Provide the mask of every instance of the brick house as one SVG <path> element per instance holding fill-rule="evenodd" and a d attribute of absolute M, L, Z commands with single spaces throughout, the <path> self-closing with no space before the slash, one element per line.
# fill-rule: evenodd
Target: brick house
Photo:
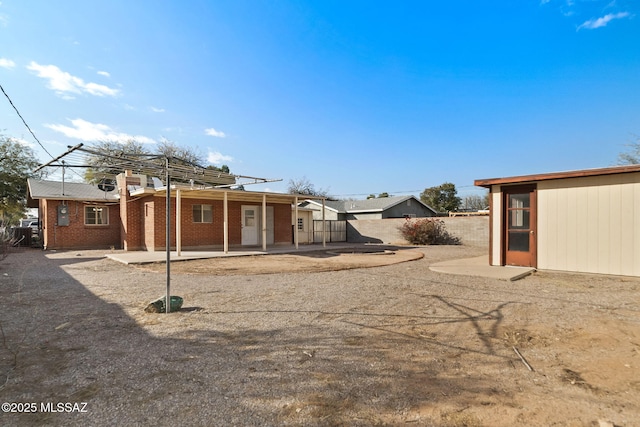
<path fill-rule="evenodd" d="M 104 191 L 91 184 L 28 180 L 28 199 L 30 206 L 38 208 L 42 226 L 41 232 L 44 249 L 113 248 L 129 250 L 161 251 L 166 249 L 166 205 L 167 187 L 156 179 L 149 179 L 145 176 L 126 173 L 118 176 L 115 187 L 110 191 Z M 299 222 L 291 212 L 298 200 L 297 195 L 199 187 L 182 184 L 177 184 L 170 187 L 170 245 L 172 249 L 228 250 L 230 246 L 261 246 L 265 251 L 268 245 L 275 245 L 297 243 L 297 231 L 291 225 Z"/>

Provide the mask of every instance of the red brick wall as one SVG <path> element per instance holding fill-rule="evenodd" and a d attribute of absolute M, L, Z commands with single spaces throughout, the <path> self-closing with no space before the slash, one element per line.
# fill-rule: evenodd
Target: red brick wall
<path fill-rule="evenodd" d="M 290 204 L 275 204 L 274 207 L 274 243 L 283 243 L 290 244 L 292 241 L 292 228 L 291 213 L 292 209 Z"/>
<path fill-rule="evenodd" d="M 43 220 L 43 232 L 45 249 L 100 248 L 123 248 L 127 250 L 165 250 L 165 198 L 150 196 L 134 199 L 125 194 L 121 194 L 121 203 L 109 205 L 109 224 L 105 226 L 96 226 L 84 225 L 84 203 L 74 201 L 68 202 L 70 226 L 57 226 L 57 206 L 62 202 L 55 200 L 41 200 L 42 212 L 46 212 L 46 216 Z M 223 246 L 223 201 L 183 198 L 181 223 L 182 243 L 183 248 Z M 274 243 L 287 244 L 292 242 L 291 209 L 290 204 L 276 204 L 268 203 L 274 210 Z M 242 245 L 242 229 L 241 206 L 247 202 L 228 202 L 229 245 Z M 213 223 L 193 223 L 193 204 L 206 204 L 213 206 Z M 176 237 L 176 199 L 172 197 L 171 210 L 171 246 L 175 249 Z M 253 202 L 252 206 L 262 206 Z"/>
<path fill-rule="evenodd" d="M 214 246 L 222 246 L 224 242 L 223 228 L 224 220 L 223 201 L 202 199 L 191 199 L 183 198 L 181 202 L 182 212 L 181 222 L 182 248 Z M 151 197 L 144 200 L 146 207 L 142 210 L 146 215 L 144 223 L 144 231 L 147 250 L 165 250 L 166 218 L 165 197 Z M 266 204 L 274 207 L 274 243 L 291 243 L 292 239 L 291 222 L 291 206 L 287 204 Z M 247 202 L 230 202 L 228 203 L 229 245 L 242 245 L 242 229 L 241 206 Z M 213 223 L 193 223 L 193 205 L 203 205 L 212 205 Z M 175 198 L 172 198 L 171 211 L 171 247 L 175 248 L 176 240 L 175 229 L 176 219 Z M 257 207 L 261 204 L 252 204 Z"/>
<path fill-rule="evenodd" d="M 120 232 L 120 208 L 118 204 L 108 205 L 109 225 L 85 225 L 84 203 L 73 201 L 66 202 L 69 208 L 69 226 L 59 226 L 57 219 L 57 206 L 63 204 L 60 200 L 41 200 L 43 211 L 46 216 L 43 220 L 43 241 L 45 249 L 77 249 L 121 247 Z"/>
<path fill-rule="evenodd" d="M 143 211 L 144 207 L 143 202 L 139 199 L 131 199 L 126 188 L 122 188 L 120 195 L 120 217 L 122 218 L 121 225 L 121 233 L 122 247 L 126 250 L 140 250 L 144 248 L 144 244 Z"/>

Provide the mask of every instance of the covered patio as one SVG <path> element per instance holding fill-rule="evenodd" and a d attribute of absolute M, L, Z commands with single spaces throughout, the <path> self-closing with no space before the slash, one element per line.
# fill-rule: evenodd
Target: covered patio
<path fill-rule="evenodd" d="M 273 227 L 292 229 L 293 247 L 297 250 L 300 243 L 298 222 L 299 214 L 298 204 L 301 199 L 314 199 L 320 201 L 324 207 L 325 200 L 323 197 L 293 194 L 257 192 L 224 188 L 216 188 L 178 184 L 172 184 L 167 196 L 167 186 L 130 188 L 126 198 L 132 201 L 145 199 L 145 197 L 162 198 L 175 201 L 175 220 L 171 221 L 170 216 L 166 217 L 165 224 L 174 224 L 175 230 L 175 252 L 178 257 L 183 255 L 185 225 L 184 216 L 191 213 L 184 209 L 189 207 L 189 200 L 209 201 L 222 202 L 222 221 L 220 225 L 222 233 L 222 245 L 211 249 L 221 249 L 222 254 L 229 254 L 231 245 L 230 230 L 237 234 L 238 222 L 243 233 L 250 228 L 255 228 L 256 236 L 255 244 L 242 242 L 242 247 L 253 246 L 259 247 L 262 253 L 267 252 L 267 245 L 274 242 Z M 279 216 L 274 226 L 273 211 L 273 206 L 286 206 L 286 225 L 282 213 L 284 209 L 280 209 Z M 326 246 L 326 233 L 323 233 L 322 245 Z M 235 210 L 230 210 L 230 204 L 235 204 Z M 242 209 L 239 213 L 237 205 L 242 204 Z M 258 209 L 243 209 L 246 207 L 257 207 Z M 279 242 L 276 246 L 286 246 Z M 323 225 L 325 220 L 323 215 Z"/>

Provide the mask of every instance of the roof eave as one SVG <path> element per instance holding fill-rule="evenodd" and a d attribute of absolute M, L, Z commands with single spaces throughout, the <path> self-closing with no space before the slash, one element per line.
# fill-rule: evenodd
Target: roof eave
<path fill-rule="evenodd" d="M 482 179 L 475 180 L 473 185 L 481 187 L 488 188 L 494 185 L 507 184 L 523 184 L 549 180 L 587 177 L 640 172 L 640 165 L 626 165 L 620 166 L 569 171 L 518 176 L 498 178 Z"/>
<path fill-rule="evenodd" d="M 348 213 L 375 213 L 382 212 L 386 209 L 380 208 L 376 209 L 359 209 L 349 210 L 349 209 L 344 212 Z"/>

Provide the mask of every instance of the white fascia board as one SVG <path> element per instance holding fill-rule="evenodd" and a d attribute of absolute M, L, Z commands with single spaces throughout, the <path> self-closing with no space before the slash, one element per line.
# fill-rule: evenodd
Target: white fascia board
<path fill-rule="evenodd" d="M 361 213 L 378 212 L 382 212 L 385 210 L 381 208 L 377 209 L 371 209 L 353 210 L 347 210 L 344 212 L 349 213 Z"/>
<path fill-rule="evenodd" d="M 306 199 L 301 201 L 298 203 L 306 202 L 314 204 L 321 208 L 322 208 L 322 203 L 320 203 L 314 200 L 308 199 Z M 325 204 L 325 209 L 335 212 L 338 212 L 338 210 L 329 206 Z"/>

